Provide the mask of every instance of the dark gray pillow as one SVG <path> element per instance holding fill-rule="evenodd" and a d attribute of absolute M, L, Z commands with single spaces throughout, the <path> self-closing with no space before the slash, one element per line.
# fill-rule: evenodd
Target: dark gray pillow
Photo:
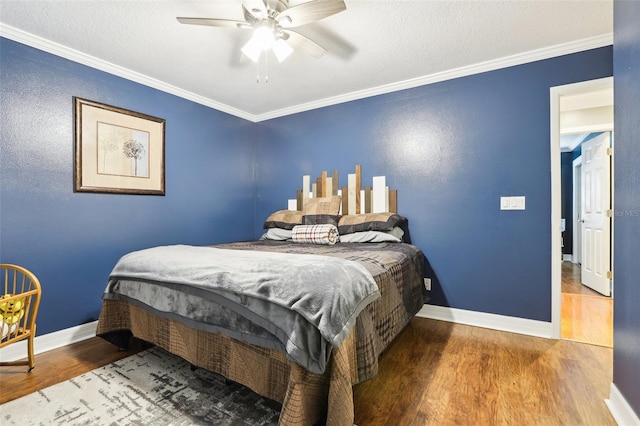
<path fill-rule="evenodd" d="M 354 215 L 344 215 L 339 218 L 338 225 L 339 234 L 342 235 L 358 232 L 369 231 L 389 231 L 396 227 L 401 226 L 407 219 L 395 213 L 387 212 L 382 213 L 370 213 Z"/>

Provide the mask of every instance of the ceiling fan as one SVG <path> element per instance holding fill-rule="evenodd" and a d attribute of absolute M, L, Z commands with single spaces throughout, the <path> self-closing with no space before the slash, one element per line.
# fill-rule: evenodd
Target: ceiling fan
<path fill-rule="evenodd" d="M 254 34 L 242 49 L 243 53 L 253 61 L 257 63 L 262 52 L 272 49 L 277 59 L 281 62 L 289 56 L 294 49 L 301 50 L 314 57 L 318 58 L 323 56 L 327 50 L 309 38 L 291 29 L 317 21 L 345 10 L 346 6 L 343 0 L 314 0 L 289 7 L 289 0 L 243 0 L 242 7 L 244 21 L 210 18 L 177 17 L 178 22 L 184 24 L 220 27 L 229 27 L 252 30 Z"/>

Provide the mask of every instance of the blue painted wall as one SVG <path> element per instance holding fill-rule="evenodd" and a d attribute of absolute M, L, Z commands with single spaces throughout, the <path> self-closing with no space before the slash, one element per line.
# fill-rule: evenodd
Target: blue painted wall
<path fill-rule="evenodd" d="M 2 71 L 0 251 L 2 261 L 28 265 L 44 282 L 46 291 L 39 323 L 40 334 L 70 327 L 96 318 L 106 277 L 118 257 L 129 250 L 160 244 L 203 244 L 254 238 L 262 233 L 261 224 L 270 212 L 286 207 L 305 173 L 316 177 L 323 169 L 339 169 L 344 179 L 357 163 L 362 165 L 365 183 L 375 175 L 387 175 L 388 183 L 399 190 L 399 210 L 409 218 L 413 240 L 427 255 L 434 279 L 433 304 L 550 322 L 550 230 L 549 87 L 612 75 L 612 48 L 604 48 L 485 73 L 311 111 L 255 124 L 4 39 L 0 40 Z M 73 193 L 73 95 L 167 119 L 167 197 Z M 527 211 L 499 211 L 500 195 L 526 195 Z M 68 310 L 68 295 L 73 293 L 74 307 Z"/>
<path fill-rule="evenodd" d="M 614 5 L 614 100 L 615 139 L 614 146 L 614 182 L 615 188 L 614 209 L 615 215 L 614 226 L 614 383 L 640 418 L 640 264 L 639 260 L 640 246 L 640 25 L 640 2 L 615 0 Z"/>
<path fill-rule="evenodd" d="M 0 86 L 0 262 L 22 264 L 33 271 L 43 283 L 43 298 L 38 321 L 38 334 L 44 334 L 97 319 L 107 276 L 118 258 L 131 250 L 162 244 L 209 244 L 253 237 L 255 186 L 254 175 L 255 157 L 254 125 L 249 122 L 194 103 L 5 39 L 0 37 L 1 81 Z M 73 95 L 166 119 L 166 196 L 150 196 L 73 193 Z"/>
<path fill-rule="evenodd" d="M 371 175 L 386 175 L 389 184 L 398 189 L 399 211 L 409 218 L 412 240 L 426 253 L 434 279 L 431 304 L 545 321 L 551 321 L 550 162 L 549 87 L 612 76 L 612 48 L 608 47 L 457 79 L 288 116 L 258 124 L 256 233 L 260 232 L 262 222 L 270 212 L 286 207 L 286 199 L 294 198 L 304 173 L 316 178 L 322 170 L 339 170 L 344 180 L 356 163 L 363 166 L 363 182 L 371 182 Z M 526 211 L 499 211 L 499 197 L 508 195 L 526 195 Z"/>

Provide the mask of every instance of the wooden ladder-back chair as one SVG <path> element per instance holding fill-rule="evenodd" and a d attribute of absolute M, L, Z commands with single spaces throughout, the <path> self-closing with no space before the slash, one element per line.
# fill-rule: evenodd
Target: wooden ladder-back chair
<path fill-rule="evenodd" d="M 28 339 L 28 361 L 0 362 L 0 366 L 11 365 L 28 365 L 30 371 L 35 367 L 34 346 L 34 339 L 36 332 L 36 318 L 41 296 L 41 286 L 39 281 L 33 273 L 20 266 L 9 264 L 0 264 L 0 313 L 1 317 L 0 324 L 0 349 L 16 342 Z"/>

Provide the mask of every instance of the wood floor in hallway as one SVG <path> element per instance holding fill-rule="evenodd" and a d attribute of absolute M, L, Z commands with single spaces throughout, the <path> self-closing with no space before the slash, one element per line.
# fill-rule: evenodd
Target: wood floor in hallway
<path fill-rule="evenodd" d="M 602 295 L 581 284 L 580 266 L 569 262 L 563 262 L 562 267 L 561 333 L 561 338 L 613 348 L 613 299 Z"/>

